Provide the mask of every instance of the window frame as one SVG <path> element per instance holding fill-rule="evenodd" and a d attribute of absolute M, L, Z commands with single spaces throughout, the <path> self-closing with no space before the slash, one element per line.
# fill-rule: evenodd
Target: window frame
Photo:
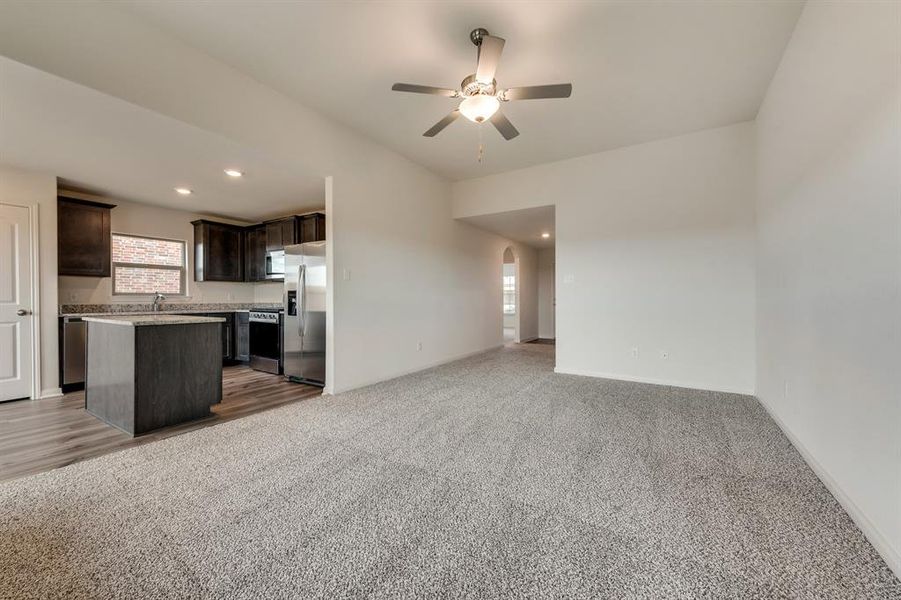
<path fill-rule="evenodd" d="M 188 297 L 188 246 L 186 240 L 138 234 L 117 232 L 111 232 L 110 237 L 111 259 L 111 296 L 129 296 L 133 297 L 146 296 L 153 296 L 153 293 L 137 292 L 118 292 L 116 285 L 116 267 L 172 270 L 180 272 L 179 293 L 167 293 L 168 296 Z M 135 238 L 167 242 L 176 242 L 182 245 L 182 266 L 162 265 L 140 263 L 118 262 L 112 259 L 112 252 L 113 240 L 115 236 Z"/>

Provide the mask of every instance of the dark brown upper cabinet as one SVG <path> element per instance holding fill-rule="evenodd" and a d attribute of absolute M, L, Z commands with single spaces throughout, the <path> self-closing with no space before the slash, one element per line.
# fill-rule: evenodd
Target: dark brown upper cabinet
<path fill-rule="evenodd" d="M 265 222 L 266 251 L 275 251 L 282 250 L 285 246 L 297 243 L 297 218 L 293 216 L 273 221 Z"/>
<path fill-rule="evenodd" d="M 298 243 L 302 243 L 314 241 L 321 241 L 325 240 L 325 215 L 322 213 L 314 213 L 299 217 L 299 230 Z"/>
<path fill-rule="evenodd" d="M 245 232 L 243 227 L 205 220 L 192 221 L 194 227 L 195 269 L 195 281 L 244 281 L 244 270 Z"/>
<path fill-rule="evenodd" d="M 252 226 L 245 229 L 245 281 L 260 281 L 265 280 L 266 276 L 265 270 L 266 248 L 266 227 L 262 225 L 257 226 Z"/>
<path fill-rule="evenodd" d="M 289 245 L 312 241 L 321 241 L 325 239 L 325 213 L 313 213 L 306 215 L 285 217 L 260 224 L 243 227 L 205 220 L 194 221 L 195 237 L 195 281 L 278 281 L 279 279 L 266 279 L 266 252 L 276 252 Z"/>
<path fill-rule="evenodd" d="M 110 212 L 116 205 L 59 196 L 57 208 L 58 224 L 58 275 L 109 277 L 111 270 L 111 237 Z"/>

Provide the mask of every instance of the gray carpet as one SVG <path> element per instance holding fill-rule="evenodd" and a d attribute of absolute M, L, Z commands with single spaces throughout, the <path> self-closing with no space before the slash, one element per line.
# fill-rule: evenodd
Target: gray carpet
<path fill-rule="evenodd" d="M 53 471 L 0 485 L 0 598 L 136 598 L 430 597 L 739 598 L 901 598 L 901 585 L 753 398 L 552 374 L 553 346 L 518 345 L 336 397 L 311 400 Z"/>

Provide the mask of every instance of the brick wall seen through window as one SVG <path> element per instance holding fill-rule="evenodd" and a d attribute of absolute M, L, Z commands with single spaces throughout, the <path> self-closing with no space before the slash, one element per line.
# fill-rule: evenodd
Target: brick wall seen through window
<path fill-rule="evenodd" d="M 186 244 L 182 241 L 161 239 L 118 234 L 112 234 L 113 293 L 119 295 L 147 295 L 159 292 L 169 295 L 185 295 L 186 269 Z"/>

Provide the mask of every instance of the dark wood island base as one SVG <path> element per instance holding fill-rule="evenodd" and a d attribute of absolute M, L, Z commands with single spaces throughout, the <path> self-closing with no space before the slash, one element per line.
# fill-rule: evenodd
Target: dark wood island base
<path fill-rule="evenodd" d="M 85 405 L 88 412 L 109 424 L 134 435 L 208 416 L 212 405 L 222 401 L 221 329 L 223 318 L 173 315 L 88 317 L 86 366 Z"/>

